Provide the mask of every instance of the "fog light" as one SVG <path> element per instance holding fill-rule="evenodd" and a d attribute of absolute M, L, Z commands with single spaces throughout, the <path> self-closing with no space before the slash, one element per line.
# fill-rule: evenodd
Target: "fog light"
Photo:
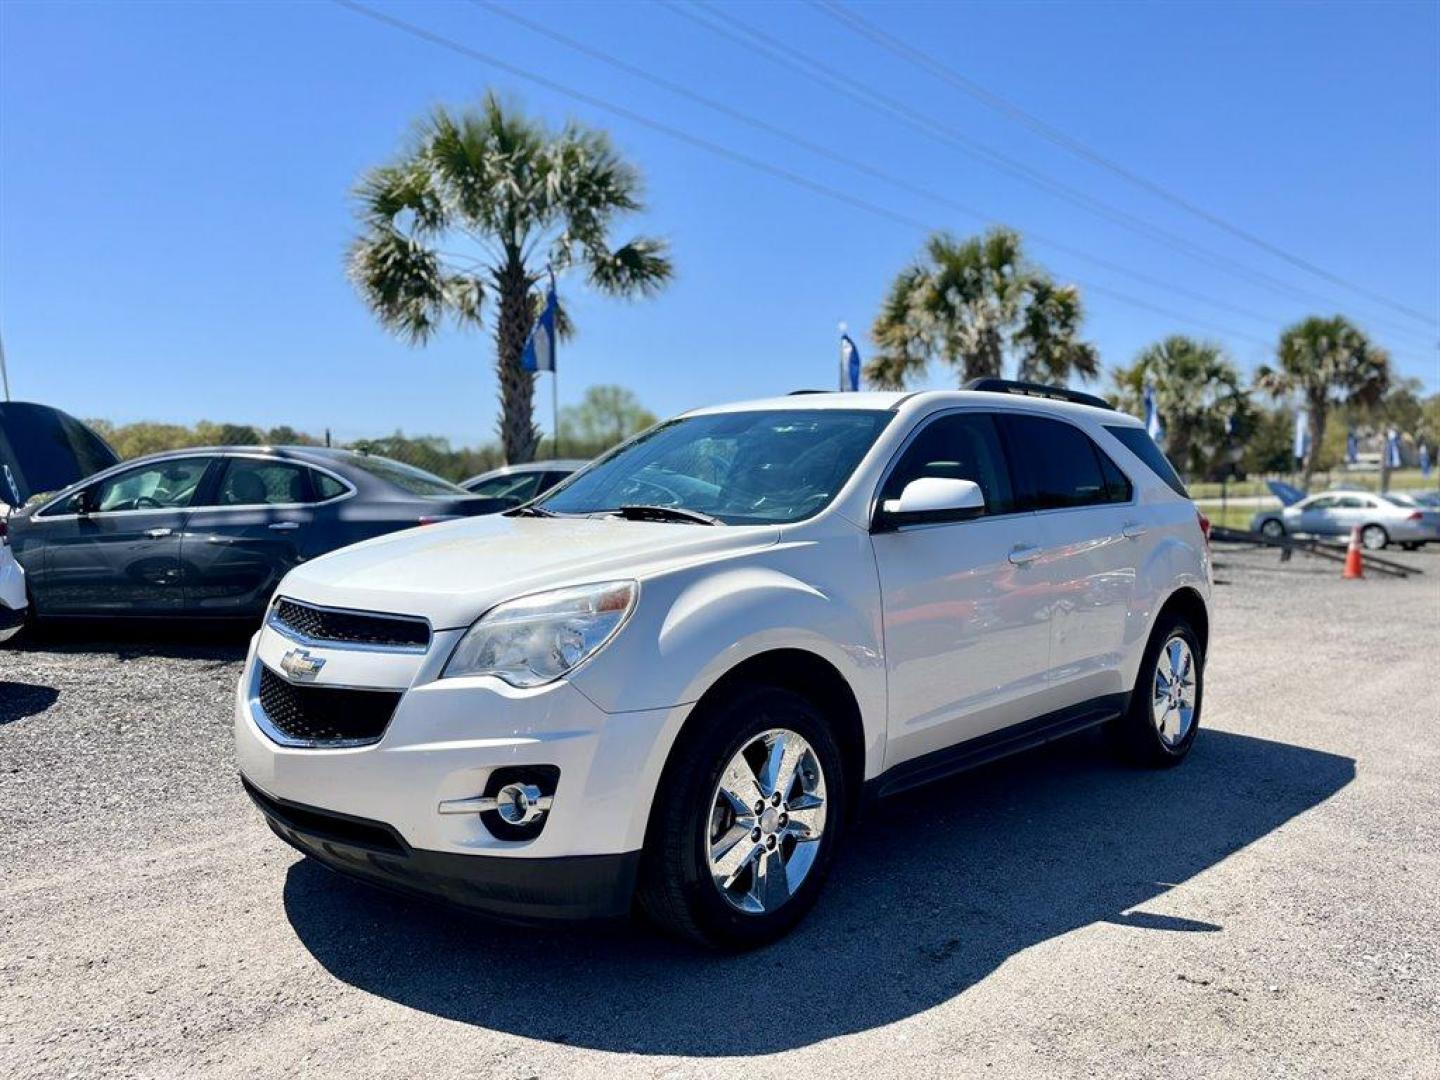
<path fill-rule="evenodd" d="M 543 815 L 550 804 L 551 798 L 543 795 L 538 787 L 532 784 L 518 783 L 510 783 L 501 788 L 495 796 L 496 810 L 500 817 L 509 825 L 522 827 L 534 823 Z"/>

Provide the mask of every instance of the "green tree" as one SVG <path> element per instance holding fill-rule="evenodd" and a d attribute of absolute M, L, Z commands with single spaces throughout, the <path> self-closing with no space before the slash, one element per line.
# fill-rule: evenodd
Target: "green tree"
<path fill-rule="evenodd" d="M 866 368 L 867 381 L 879 387 L 899 388 L 938 359 L 954 368 L 961 384 L 973 378 L 1003 375 L 1010 360 L 1020 378 L 1064 382 L 1075 376 L 1086 380 L 1098 374 L 1100 363 L 1096 347 L 1078 337 L 1084 313 L 1076 286 L 1056 284 L 1045 271 L 1025 260 L 1018 232 L 998 227 L 980 236 L 961 240 L 940 232 L 929 238 L 922 259 L 902 270 L 892 282 L 870 334 L 879 349 Z"/>
<path fill-rule="evenodd" d="M 1303 487 L 1308 490 L 1322 450 L 1329 411 L 1335 406 L 1345 404 L 1364 406 L 1379 402 L 1391 381 L 1388 355 L 1342 315 L 1328 318 L 1313 316 L 1282 331 L 1277 350 L 1275 367 L 1263 366 L 1256 373 L 1256 385 L 1274 397 L 1296 397 L 1306 409 L 1310 447 L 1303 466 Z"/>
<path fill-rule="evenodd" d="M 600 385 L 588 387 L 580 404 L 564 408 L 560 415 L 566 448 L 574 447 L 577 453 L 594 454 L 617 444 L 632 435 L 657 423 L 655 415 L 643 407 L 634 393 L 626 388 L 614 385 Z"/>
<path fill-rule="evenodd" d="M 1172 463 L 1191 477 L 1201 477 L 1226 443 L 1228 427 L 1233 422 L 1237 428 L 1246 424 L 1248 405 L 1239 370 L 1217 345 L 1174 334 L 1141 350 L 1131 366 L 1114 371 L 1115 392 L 1110 397 L 1119 408 L 1137 415 L 1143 412 L 1143 395 L 1146 385 L 1153 386 L 1158 410 L 1163 420 L 1165 449 Z"/>
<path fill-rule="evenodd" d="M 534 376 L 521 368 L 523 346 L 538 309 L 536 289 L 550 266 L 559 275 L 572 268 L 582 269 L 591 288 L 617 296 L 649 296 L 668 283 L 673 271 L 661 240 L 639 237 L 615 246 L 610 235 L 618 217 L 643 210 L 638 170 L 618 156 L 605 133 L 572 123 L 556 134 L 490 94 L 476 107 L 456 113 L 441 107 L 419 125 L 410 148 L 398 158 L 365 174 L 357 189 L 362 232 L 350 248 L 348 274 L 381 324 L 415 345 L 430 340 L 448 316 L 461 326 L 480 326 L 487 298 L 494 296 L 493 330 L 501 407 L 499 430 L 507 462 L 531 461 L 540 438 L 532 420 Z M 562 317 L 560 331 L 569 332 L 569 320 Z"/>

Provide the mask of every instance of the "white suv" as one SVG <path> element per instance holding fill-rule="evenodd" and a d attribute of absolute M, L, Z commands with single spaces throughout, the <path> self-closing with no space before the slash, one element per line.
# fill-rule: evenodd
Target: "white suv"
<path fill-rule="evenodd" d="M 844 836 L 864 803 L 1102 722 L 1136 761 L 1171 766 L 1186 757 L 1199 727 L 1211 585 L 1206 523 L 1140 424 L 1081 394 L 993 381 L 958 392 L 817 394 L 697 410 L 642 433 L 533 503 L 505 515 L 430 526 L 365 542 L 305 563 L 283 579 L 237 690 L 236 736 L 243 783 L 276 832 L 306 854 L 344 873 L 515 919 L 610 917 L 638 908 L 669 930 L 722 948 L 756 945 L 787 931 L 814 902 Z"/>

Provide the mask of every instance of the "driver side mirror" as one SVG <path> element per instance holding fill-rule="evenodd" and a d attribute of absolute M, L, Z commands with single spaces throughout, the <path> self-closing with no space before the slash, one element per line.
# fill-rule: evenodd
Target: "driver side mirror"
<path fill-rule="evenodd" d="M 78 516 L 87 516 L 96 510 L 96 496 L 94 490 L 88 488 L 76 493 L 70 500 L 70 510 Z"/>
<path fill-rule="evenodd" d="M 960 521 L 979 516 L 985 510 L 985 500 L 979 485 L 970 480 L 938 477 L 920 477 L 908 483 L 898 499 L 884 500 L 876 516 L 875 531 L 885 531 L 911 524 Z"/>

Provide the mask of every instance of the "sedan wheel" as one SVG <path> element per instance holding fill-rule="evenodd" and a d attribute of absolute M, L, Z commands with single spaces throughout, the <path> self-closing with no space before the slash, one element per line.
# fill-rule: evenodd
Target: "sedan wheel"
<path fill-rule="evenodd" d="M 1285 528 L 1281 521 L 1272 518 L 1265 521 L 1262 525 L 1260 531 L 1265 537 L 1272 539 L 1278 539 L 1285 534 Z"/>
<path fill-rule="evenodd" d="M 1389 538 L 1385 529 L 1381 525 L 1372 524 L 1364 527 L 1361 533 L 1361 542 L 1365 549 L 1375 551 L 1384 549 L 1389 544 Z"/>

